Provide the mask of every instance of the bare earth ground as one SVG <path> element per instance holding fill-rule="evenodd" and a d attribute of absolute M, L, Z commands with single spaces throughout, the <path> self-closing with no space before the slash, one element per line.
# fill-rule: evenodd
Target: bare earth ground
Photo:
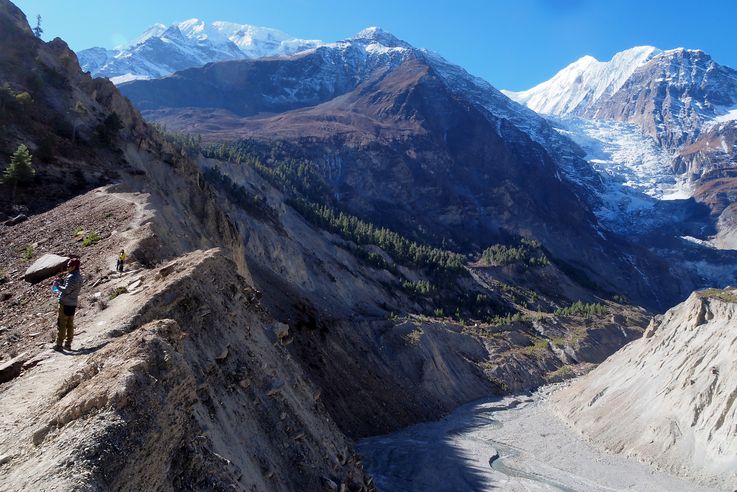
<path fill-rule="evenodd" d="M 97 311 L 89 296 L 100 290 L 103 300 L 110 295 L 110 286 L 101 282 L 98 288 L 90 287 L 105 277 L 113 277 L 117 252 L 132 239 L 125 232 L 139 225 L 144 216 L 142 196 L 138 194 L 111 192 L 108 187 L 97 189 L 73 199 L 50 211 L 33 217 L 23 223 L 12 227 L 0 226 L 0 277 L 6 278 L 0 285 L 0 364 L 22 353 L 35 353 L 47 347 L 55 336 L 55 329 L 57 302 L 50 290 L 50 279 L 32 285 L 23 280 L 24 271 L 37 259 L 48 252 L 64 256 L 77 255 L 81 257 L 84 286 L 76 319 L 77 335 L 83 335 L 85 321 Z M 102 238 L 86 248 L 82 243 L 85 237 L 94 231 Z M 29 252 L 31 258 L 24 258 Z"/>
<path fill-rule="evenodd" d="M 218 249 L 194 250 L 172 258 L 149 254 L 148 241 L 170 234 L 173 225 L 164 218 L 154 234 L 153 223 L 160 221 L 150 196 L 107 188 L 90 192 L 3 234 L 4 240 L 15 245 L 1 249 L 11 280 L 2 287 L 16 304 L 2 323 L 12 323 L 12 337 L 4 334 L 0 366 L 21 359 L 22 371 L 0 386 L 0 491 L 211 490 L 318 490 L 326 483 L 358 490 L 373 490 L 349 441 L 339 433 L 320 400 L 320 392 L 310 384 L 286 349 L 288 328 L 269 317 L 257 302 L 256 294 L 236 272 L 236 266 Z M 47 282 L 29 288 L 21 278 L 26 267 L 16 250 L 35 240 L 34 253 L 79 253 L 82 257 L 84 281 L 73 351 L 53 352 L 50 340 L 54 332 L 54 302 Z M 97 231 L 103 239 L 88 247 L 78 245 L 73 231 L 80 225 Z M 116 253 L 122 246 L 135 258 L 123 274 L 113 271 Z M 110 294 L 124 288 L 117 297 Z"/>
<path fill-rule="evenodd" d="M 692 492 L 709 490 L 632 460 L 599 451 L 572 433 L 547 407 L 546 400 L 552 387 L 544 387 L 532 396 L 512 396 L 499 401 L 476 402 L 462 407 L 440 421 L 417 425 L 393 434 L 365 439 L 358 444 L 368 470 L 375 478 L 378 488 L 383 492 L 489 490 L 520 491 L 554 490 L 587 492 L 621 490 L 651 492 Z"/>
<path fill-rule="evenodd" d="M 43 427 L 35 417 L 58 399 L 57 391 L 64 380 L 85 364 L 86 360 L 104 345 L 104 334 L 117 324 L 122 324 L 130 311 L 134 293 L 109 300 L 113 288 L 127 286 L 143 276 L 140 269 L 130 269 L 122 274 L 114 272 L 117 251 L 131 243 L 136 229 L 146 218 L 144 195 L 112 192 L 109 187 L 95 190 L 67 202 L 52 211 L 36 216 L 17 226 L 0 228 L 0 258 L 7 281 L 0 286 L 0 295 L 4 294 L 0 339 L 0 364 L 20 355 L 25 360 L 23 367 L 24 385 L 7 384 L 0 387 L 0 463 L 24 462 L 23 455 L 28 452 L 22 443 L 30 444 L 42 439 Z M 49 288 L 49 280 L 31 286 L 22 279 L 28 265 L 46 252 L 63 255 L 76 254 L 81 257 L 84 284 L 79 309 L 75 318 L 76 331 L 73 350 L 58 354 L 51 349 L 55 333 L 56 301 Z M 103 239 L 85 248 L 80 241 L 89 231 L 96 231 Z M 28 245 L 33 247 L 33 255 L 29 262 L 21 256 Z M 58 490 L 53 484 L 45 483 L 43 490 Z M 93 300 L 92 294 L 100 291 L 101 301 Z M 82 227 L 86 232 L 74 235 Z M 33 477 L 28 476 L 28 484 L 33 483 Z M 66 485 L 58 485 L 62 491 Z"/>

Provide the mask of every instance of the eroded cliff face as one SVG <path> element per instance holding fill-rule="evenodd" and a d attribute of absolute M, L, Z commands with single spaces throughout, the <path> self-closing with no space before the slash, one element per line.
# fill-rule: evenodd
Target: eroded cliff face
<path fill-rule="evenodd" d="M 116 148 L 116 142 L 121 139 L 137 143 L 151 135 L 140 115 L 107 79 L 94 79 L 80 70 L 76 56 L 59 37 L 46 43 L 32 34 L 23 13 L 11 2 L 1 2 L 0 7 L 0 96 L 0 152 L 3 164 L 19 144 L 25 144 L 33 155 L 36 176 L 31 186 L 18 186 L 14 192 L 9 184 L 0 184 L 0 216 L 19 213 L 39 213 L 95 187 L 111 182 L 128 166 Z"/>
<path fill-rule="evenodd" d="M 719 290 L 713 289 L 694 293 L 685 302 L 653 320 L 642 338 L 629 344 L 588 374 L 554 395 L 552 403 L 563 419 L 589 439 L 611 451 L 634 456 L 680 474 L 695 478 L 721 489 L 733 489 L 737 484 L 737 367 L 734 355 L 737 345 L 737 289 Z"/>
<path fill-rule="evenodd" d="M 319 399 L 319 389 L 308 382 L 298 363 L 285 350 L 288 327 L 275 321 L 258 305 L 257 296 L 234 271 L 234 266 L 219 250 L 195 251 L 155 269 L 141 271 L 121 280 L 137 286 L 113 301 L 91 322 L 82 324 L 80 342 L 86 347 L 66 355 L 47 356 L 31 377 L 22 377 L 3 393 L 3 414 L 19 417 L 12 429 L 3 418 L 4 439 L 0 445 L 5 462 L 3 482 L 8 488 L 45 487 L 52 483 L 80 490 L 172 490 L 195 489 L 319 490 L 327 478 L 356 490 L 368 488 L 350 443 L 340 434 Z M 21 418 L 23 396 L 35 390 L 37 399 Z"/>

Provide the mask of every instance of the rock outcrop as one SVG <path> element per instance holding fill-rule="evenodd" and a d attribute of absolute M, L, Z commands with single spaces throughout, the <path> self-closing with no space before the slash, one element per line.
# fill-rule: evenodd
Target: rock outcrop
<path fill-rule="evenodd" d="M 45 254 L 28 267 L 24 275 L 24 280 L 30 283 L 36 283 L 48 278 L 63 271 L 70 258 L 53 254 Z"/>
<path fill-rule="evenodd" d="M 653 320 L 642 338 L 627 345 L 591 372 L 554 395 L 552 399 L 555 408 L 562 418 L 588 438 L 611 451 L 631 455 L 660 466 L 676 474 L 682 474 L 725 490 L 737 489 L 737 309 L 737 289 L 713 290 L 695 292 L 685 302 Z"/>

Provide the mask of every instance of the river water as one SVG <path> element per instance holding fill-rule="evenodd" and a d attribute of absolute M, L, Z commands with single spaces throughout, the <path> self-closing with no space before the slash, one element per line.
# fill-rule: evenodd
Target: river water
<path fill-rule="evenodd" d="M 471 403 L 459 408 L 440 421 L 420 424 L 391 434 L 364 439 L 357 444 L 366 467 L 381 492 L 550 491 L 597 491 L 690 492 L 710 490 L 630 459 L 597 450 L 568 429 L 547 407 L 546 398 L 555 387 L 546 387 L 533 394 Z"/>

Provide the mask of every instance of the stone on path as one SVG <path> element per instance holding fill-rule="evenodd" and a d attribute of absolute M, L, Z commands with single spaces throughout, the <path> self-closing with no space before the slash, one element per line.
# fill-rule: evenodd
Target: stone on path
<path fill-rule="evenodd" d="M 26 271 L 24 275 L 24 280 L 34 284 L 39 282 L 63 271 L 65 268 L 69 258 L 53 254 L 45 254 L 33 263 Z"/>

